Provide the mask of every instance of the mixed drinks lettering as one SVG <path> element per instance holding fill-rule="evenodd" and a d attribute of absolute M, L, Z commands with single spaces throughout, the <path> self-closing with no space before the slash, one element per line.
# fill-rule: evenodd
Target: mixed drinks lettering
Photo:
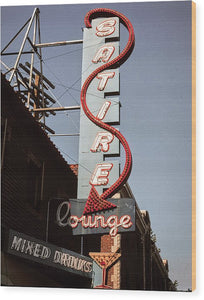
<path fill-rule="evenodd" d="M 34 241 L 26 239 L 21 237 L 16 234 L 12 238 L 10 249 L 18 253 L 24 254 L 28 257 L 31 257 L 42 260 L 44 262 L 49 259 L 49 261 L 50 259 L 52 264 L 60 265 L 61 266 L 69 269 L 70 268 L 74 270 L 87 273 L 91 273 L 92 271 L 92 262 L 85 259 L 84 258 L 75 256 L 72 251 L 69 253 L 57 250 L 50 247 Z"/>

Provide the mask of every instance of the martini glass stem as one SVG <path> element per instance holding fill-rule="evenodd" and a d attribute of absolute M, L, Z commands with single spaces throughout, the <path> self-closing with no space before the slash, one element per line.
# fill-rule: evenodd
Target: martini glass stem
<path fill-rule="evenodd" d="M 106 282 L 106 268 L 103 268 L 103 278 L 102 285 L 105 286 Z"/>

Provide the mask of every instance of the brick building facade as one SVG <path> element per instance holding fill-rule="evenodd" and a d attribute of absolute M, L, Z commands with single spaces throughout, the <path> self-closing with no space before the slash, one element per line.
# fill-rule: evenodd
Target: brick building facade
<path fill-rule="evenodd" d="M 135 232 L 128 232 L 124 234 L 118 234 L 114 237 L 107 235 L 103 235 L 101 238 L 101 252 L 107 253 L 116 252 L 121 253 L 120 259 L 112 266 L 107 271 L 107 280 L 106 284 L 114 289 L 143 290 L 150 290 L 171 291 L 176 289 L 169 278 L 168 260 L 162 260 L 162 259 L 159 253 L 159 249 L 156 247 L 155 242 L 152 238 L 152 233 L 150 219 L 148 211 L 140 210 L 136 202 L 136 228 Z M 128 184 L 125 184 L 122 190 L 114 197 L 129 198 L 134 198 Z"/>

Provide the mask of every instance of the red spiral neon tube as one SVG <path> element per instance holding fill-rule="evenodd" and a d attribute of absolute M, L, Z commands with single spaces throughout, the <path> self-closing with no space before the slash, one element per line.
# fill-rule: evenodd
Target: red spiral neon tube
<path fill-rule="evenodd" d="M 132 25 L 128 19 L 122 14 L 116 11 L 111 9 L 102 8 L 98 8 L 90 11 L 86 14 L 85 19 L 85 24 L 87 28 L 91 28 L 91 20 L 97 17 L 118 17 L 119 19 L 127 29 L 129 33 L 128 41 L 125 47 L 121 53 L 115 58 L 110 61 L 99 67 L 91 73 L 85 81 L 82 87 L 81 92 L 81 104 L 84 112 L 89 119 L 98 126 L 110 132 L 118 138 L 125 150 L 125 164 L 122 172 L 117 181 L 109 188 L 103 193 L 99 196 L 93 185 L 87 202 L 98 196 L 98 206 L 106 199 L 114 195 L 122 186 L 127 180 L 130 174 L 132 165 L 132 157 L 130 149 L 128 144 L 126 140 L 122 134 L 115 128 L 103 122 L 99 119 L 94 116 L 89 109 L 86 102 L 86 96 L 87 90 L 90 84 L 95 77 L 101 72 L 107 69 L 117 68 L 120 65 L 125 62 L 130 55 L 134 47 L 135 38 L 134 37 L 134 31 Z M 87 204 L 85 207 L 84 214 L 91 212 Z M 108 209 L 110 206 L 102 205 L 103 209 Z M 94 207 L 92 211 L 97 211 L 97 207 Z"/>

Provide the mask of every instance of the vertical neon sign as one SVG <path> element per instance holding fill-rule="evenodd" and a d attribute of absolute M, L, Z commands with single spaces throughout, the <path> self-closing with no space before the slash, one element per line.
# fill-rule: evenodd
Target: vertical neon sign
<path fill-rule="evenodd" d="M 84 29 L 83 57 L 82 76 L 81 102 L 80 131 L 79 160 L 78 191 L 78 199 L 87 199 L 83 214 L 88 214 L 117 207 L 107 200 L 107 199 L 114 195 L 127 180 L 131 170 L 132 160 L 130 148 L 124 136 L 114 127 L 110 124 L 119 124 L 119 99 L 112 96 L 119 93 L 119 67 L 130 55 L 134 46 L 134 32 L 131 24 L 125 16 L 118 12 L 108 9 L 99 8 L 91 11 L 85 16 L 85 24 L 87 28 Z M 119 22 L 122 22 L 128 30 L 129 34 L 128 42 L 123 51 L 119 54 L 119 42 L 114 40 L 119 39 Z M 119 174 L 119 162 L 114 160 L 105 159 L 104 155 L 109 156 L 119 156 L 119 142 L 124 147 L 126 156 L 125 165 L 121 174 Z"/>

